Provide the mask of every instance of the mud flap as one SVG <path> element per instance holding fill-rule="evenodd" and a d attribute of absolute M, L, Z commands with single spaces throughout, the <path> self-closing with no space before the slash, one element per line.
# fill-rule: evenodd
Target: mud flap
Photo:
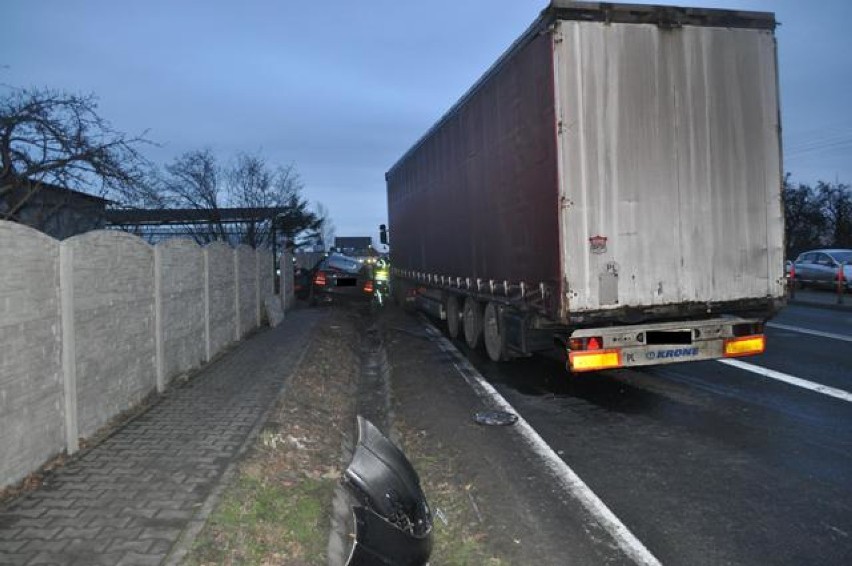
<path fill-rule="evenodd" d="M 393 444 L 371 423 L 359 415 L 357 419 L 358 439 L 351 462 L 344 473 L 343 482 L 360 505 L 353 506 L 355 521 L 355 542 L 346 566 L 423 565 L 427 563 L 432 549 L 432 516 L 416 471 L 402 452 Z"/>

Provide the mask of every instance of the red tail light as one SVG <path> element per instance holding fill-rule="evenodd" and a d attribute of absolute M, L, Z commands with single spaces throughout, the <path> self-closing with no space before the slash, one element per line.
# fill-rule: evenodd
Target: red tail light
<path fill-rule="evenodd" d="M 314 284 L 318 286 L 325 286 L 326 284 L 326 277 L 324 272 L 320 271 L 318 271 L 315 276 L 314 279 Z"/>
<path fill-rule="evenodd" d="M 570 338 L 568 345 L 569 350 L 574 351 L 601 350 L 603 346 L 603 341 L 602 337 L 583 337 L 579 338 Z"/>
<path fill-rule="evenodd" d="M 363 289 L 365 293 L 373 293 L 374 291 L 374 284 L 372 280 L 367 280 L 364 285 Z"/>

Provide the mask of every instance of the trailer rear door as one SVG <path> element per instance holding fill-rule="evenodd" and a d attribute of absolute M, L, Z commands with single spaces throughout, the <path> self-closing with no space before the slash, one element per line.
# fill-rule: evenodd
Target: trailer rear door
<path fill-rule="evenodd" d="M 559 21 L 554 31 L 555 67 L 561 195 L 561 252 L 569 310 L 578 311 L 691 302 L 713 302 L 783 295 L 783 222 L 781 198 L 780 130 L 777 89 L 775 40 L 772 31 L 691 26 L 664 28 L 648 24 Z"/>

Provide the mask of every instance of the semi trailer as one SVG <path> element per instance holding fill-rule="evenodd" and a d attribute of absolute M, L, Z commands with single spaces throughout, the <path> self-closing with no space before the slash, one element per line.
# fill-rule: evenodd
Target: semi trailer
<path fill-rule="evenodd" d="M 753 355 L 765 351 L 764 323 L 785 304 L 781 139 L 774 13 L 553 0 L 497 61 L 386 173 L 393 290 L 444 322 L 451 338 L 462 336 L 471 348 L 483 345 L 494 362 L 560 347 L 572 372 Z"/>

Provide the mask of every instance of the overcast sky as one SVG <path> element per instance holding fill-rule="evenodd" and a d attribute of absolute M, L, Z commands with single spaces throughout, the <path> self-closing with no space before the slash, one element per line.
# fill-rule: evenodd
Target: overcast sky
<path fill-rule="evenodd" d="M 296 165 L 305 183 L 304 197 L 327 205 L 340 236 L 376 235 L 378 224 L 386 221 L 384 173 L 487 68 L 536 17 L 548 0 L 380 0 L 315 2 L 307 0 L 227 1 L 5 0 L 0 38 L 0 83 L 17 87 L 43 86 L 99 95 L 101 114 L 118 129 L 135 134 L 147 129 L 149 137 L 163 145 L 148 152 L 149 158 L 161 164 L 186 150 L 209 147 L 225 160 L 238 151 L 260 151 L 273 162 Z M 786 168 L 795 180 L 812 183 L 819 179 L 852 183 L 852 32 L 852 0 L 816 0 L 704 0 L 689 5 L 773 11 L 782 25 L 778 32 Z"/>

